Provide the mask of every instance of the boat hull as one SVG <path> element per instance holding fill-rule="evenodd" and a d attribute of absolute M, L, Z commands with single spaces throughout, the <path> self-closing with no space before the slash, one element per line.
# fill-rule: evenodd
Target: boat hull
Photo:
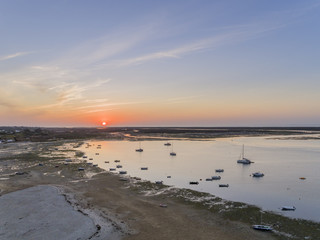
<path fill-rule="evenodd" d="M 272 231 L 273 230 L 272 227 L 264 225 L 253 225 L 252 228 L 256 230 L 263 231 Z"/>

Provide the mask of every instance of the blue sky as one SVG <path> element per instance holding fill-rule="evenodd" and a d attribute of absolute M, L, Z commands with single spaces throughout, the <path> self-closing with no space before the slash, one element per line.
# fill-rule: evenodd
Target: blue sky
<path fill-rule="evenodd" d="M 319 79 L 320 1 L 129 1 L 11 1 L 0 1 L 0 84 L 0 125 L 59 126 L 95 126 L 106 120 L 110 126 L 295 126 L 299 125 L 319 126 L 320 114 Z"/>

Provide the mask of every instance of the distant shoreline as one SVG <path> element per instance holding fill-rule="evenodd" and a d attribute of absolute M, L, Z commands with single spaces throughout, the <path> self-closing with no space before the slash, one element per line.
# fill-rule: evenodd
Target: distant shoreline
<path fill-rule="evenodd" d="M 246 136 L 266 136 L 285 135 L 283 136 L 310 134 L 320 134 L 320 127 L 304 127 L 306 128 L 298 127 L 282 127 L 274 128 L 266 127 L 262 128 L 254 127 L 250 128 L 240 127 L 231 127 L 227 128 L 217 127 L 208 128 L 192 127 L 188 128 L 184 127 L 170 127 L 166 128 L 162 127 L 141 127 L 137 128 L 131 127 L 116 127 L 94 128 L 41 128 L 19 127 L 0 127 L 0 143 L 28 141 L 37 142 L 41 142 L 65 140 L 84 140 L 93 139 L 130 140 L 136 138 L 140 140 L 144 139 L 148 140 L 161 139 L 165 140 L 168 139 L 199 139 L 197 140 L 205 139 L 226 138 Z"/>

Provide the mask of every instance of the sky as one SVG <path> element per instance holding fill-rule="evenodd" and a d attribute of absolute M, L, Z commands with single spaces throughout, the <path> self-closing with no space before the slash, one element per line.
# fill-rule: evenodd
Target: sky
<path fill-rule="evenodd" d="M 211 127 L 238 126 L 320 126 L 320 0 L 314 0 L 169 0 L 156 1 L 138 0 L 68 0 L 0 0 L 0 126 L 75 127 L 96 127 L 105 122 L 110 126 L 206 126 Z"/>

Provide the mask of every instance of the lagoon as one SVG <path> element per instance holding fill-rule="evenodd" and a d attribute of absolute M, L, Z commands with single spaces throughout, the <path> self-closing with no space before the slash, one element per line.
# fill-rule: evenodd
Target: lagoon
<path fill-rule="evenodd" d="M 312 220 L 320 222 L 320 208 L 319 204 L 320 194 L 320 140 L 288 139 L 282 136 L 274 137 L 252 137 L 224 138 L 205 141 L 171 140 L 172 146 L 163 146 L 168 141 L 141 141 L 142 153 L 134 150 L 140 147 L 138 141 L 87 141 L 91 146 L 86 148 L 87 144 L 82 145 L 81 149 L 89 158 L 93 158 L 92 162 L 107 171 L 119 164 L 113 161 L 118 159 L 123 167 L 117 171 L 127 171 L 130 176 L 152 181 L 161 181 L 165 184 L 181 188 L 187 188 L 209 193 L 228 200 L 244 202 L 258 206 L 265 210 L 277 212 L 290 217 Z M 245 156 L 255 163 L 249 165 L 243 165 L 236 162 L 241 154 L 243 144 L 245 148 Z M 296 207 L 296 211 L 284 212 L 280 209 L 283 205 Z M 263 178 L 253 178 L 251 174 L 258 171 L 265 173 Z M 222 180 L 205 181 L 205 179 L 219 174 Z M 229 188 L 219 188 L 218 184 L 229 184 Z M 215 173 L 215 169 L 224 168 L 224 173 Z M 189 181 L 198 181 L 199 185 L 190 185 Z M 175 156 L 169 156 L 172 149 L 178 154 Z M 141 170 L 141 167 L 147 167 L 149 170 Z M 305 181 L 299 178 L 306 177 Z"/>

